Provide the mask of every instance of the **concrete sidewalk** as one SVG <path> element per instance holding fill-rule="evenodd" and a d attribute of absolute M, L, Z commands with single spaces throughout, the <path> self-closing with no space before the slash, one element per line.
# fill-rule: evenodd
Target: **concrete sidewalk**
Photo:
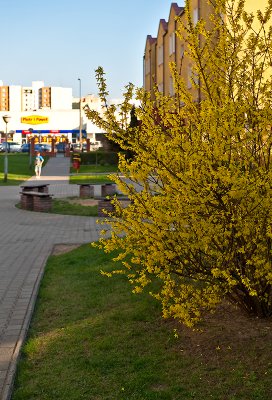
<path fill-rule="evenodd" d="M 39 213 L 16 209 L 15 204 L 19 202 L 20 194 L 20 187 L 0 187 L 0 219 L 2 228 L 0 232 L 0 251 L 1 262 L 0 269 L 0 400 L 8 400 L 11 395 L 16 366 L 21 347 L 26 335 L 33 310 L 40 282 L 46 262 L 55 244 L 78 244 L 89 243 L 98 239 L 100 227 L 96 223 L 96 218 Z M 57 197 L 78 196 L 78 185 L 68 185 L 69 178 L 70 159 L 61 155 L 50 159 L 42 170 L 42 177 L 38 180 L 49 184 L 49 192 Z M 27 182 L 37 181 L 34 176 Z"/>

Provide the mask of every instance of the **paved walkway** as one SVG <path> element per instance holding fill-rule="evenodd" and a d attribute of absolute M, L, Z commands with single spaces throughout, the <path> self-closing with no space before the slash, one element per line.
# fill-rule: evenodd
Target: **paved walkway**
<path fill-rule="evenodd" d="M 46 262 L 55 244 L 80 244 L 87 243 L 97 240 L 99 228 L 96 223 L 96 218 L 89 217 L 71 216 L 31 212 L 18 209 L 14 205 L 19 202 L 20 194 L 20 187 L 9 186 L 11 187 L 0 187 L 0 219 L 1 223 L 0 238 L 0 400 L 8 400 L 10 397 L 19 353 L 26 334 L 33 310 L 37 293 Z M 61 197 L 78 195 L 79 190 L 77 185 L 68 185 L 70 160 L 61 155 L 49 160 L 43 169 L 40 181 L 50 183 L 49 192 L 53 193 L 55 197 Z M 28 181 L 32 183 L 37 178 L 33 177 Z"/>

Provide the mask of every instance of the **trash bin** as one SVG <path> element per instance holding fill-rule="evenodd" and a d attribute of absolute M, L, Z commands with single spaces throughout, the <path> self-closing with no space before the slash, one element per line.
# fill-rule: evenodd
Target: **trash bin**
<path fill-rule="evenodd" d="M 74 156 L 72 161 L 72 165 L 74 169 L 78 172 L 79 172 L 81 161 L 80 157 L 78 156 Z"/>

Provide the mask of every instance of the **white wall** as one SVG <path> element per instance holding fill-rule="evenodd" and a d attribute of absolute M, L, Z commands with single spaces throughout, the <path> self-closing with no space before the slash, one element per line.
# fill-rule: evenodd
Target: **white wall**
<path fill-rule="evenodd" d="M 11 85 L 13 86 L 9 86 L 9 96 L 10 112 L 19 111 L 21 111 L 21 86 L 17 85 Z"/>
<path fill-rule="evenodd" d="M 54 110 L 72 110 L 72 88 L 52 87 L 51 88 L 51 109 Z"/>
<path fill-rule="evenodd" d="M 39 108 L 39 89 L 45 86 L 43 81 L 32 81 L 32 86 L 34 90 L 33 93 L 33 108 L 34 110 L 38 110 Z"/>

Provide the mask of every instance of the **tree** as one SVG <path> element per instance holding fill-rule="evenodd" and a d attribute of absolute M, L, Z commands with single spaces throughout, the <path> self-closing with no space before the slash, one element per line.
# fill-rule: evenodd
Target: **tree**
<path fill-rule="evenodd" d="M 120 189 L 131 199 L 131 204 L 124 209 L 115 198 L 115 211 L 106 222 L 111 228 L 110 237 L 105 236 L 99 242 L 106 252 L 119 249 L 118 259 L 123 261 L 124 270 L 112 273 L 126 273 L 136 292 L 140 292 L 152 282 L 151 294 L 162 303 L 163 316 L 177 318 L 189 326 L 199 321 L 205 312 L 212 311 L 224 299 L 233 302 L 247 312 L 262 317 L 272 316 L 272 257 L 271 250 L 272 228 L 271 148 L 272 144 L 271 125 L 272 118 L 271 105 L 272 84 L 271 79 L 271 28 L 270 23 L 272 4 L 271 0 L 265 13 L 258 12 L 256 17 L 260 27 L 256 32 L 253 16 L 244 12 L 244 0 L 217 0 L 211 17 L 212 25 L 207 28 L 203 20 L 194 25 L 189 16 L 189 4 L 186 5 L 188 24 L 179 26 L 179 34 L 187 44 L 187 55 L 193 64 L 192 85 L 201 92 L 201 102 L 196 102 L 173 64 L 171 65 L 175 89 L 175 97 L 167 97 L 155 89 L 156 101 L 151 101 L 149 94 L 142 89 L 135 89 L 136 95 L 142 104 L 134 110 L 141 125 L 132 129 L 129 124 L 130 101 L 134 92 L 133 84 L 128 85 L 120 111 L 120 123 L 115 117 L 116 108 L 106 106 L 106 83 L 103 70 L 99 67 L 97 75 L 101 98 L 105 100 L 105 119 L 87 108 L 86 115 L 106 130 L 109 138 L 119 144 L 122 149 L 133 151 L 134 158 L 129 160 L 120 154 L 119 168 L 125 179 L 120 176 L 114 177 Z"/>

